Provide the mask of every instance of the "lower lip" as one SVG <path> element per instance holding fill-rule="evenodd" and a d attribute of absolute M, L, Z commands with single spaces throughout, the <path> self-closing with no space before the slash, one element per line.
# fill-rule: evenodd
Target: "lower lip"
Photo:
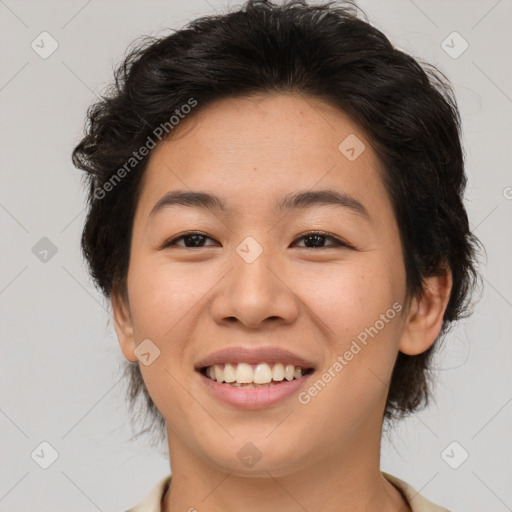
<path fill-rule="evenodd" d="M 198 372 L 200 377 L 209 390 L 215 397 L 223 402 L 241 409 L 251 410 L 268 407 L 281 401 L 295 394 L 305 385 L 312 373 L 307 374 L 299 379 L 295 379 L 291 381 L 283 381 L 279 384 L 267 387 L 257 388 L 246 388 L 236 387 L 214 381 Z"/>

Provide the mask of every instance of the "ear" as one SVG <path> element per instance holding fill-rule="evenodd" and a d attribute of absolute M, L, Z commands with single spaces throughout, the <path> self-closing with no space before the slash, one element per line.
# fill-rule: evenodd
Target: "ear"
<path fill-rule="evenodd" d="M 421 296 L 413 298 L 409 312 L 405 322 L 404 328 L 398 349 L 405 354 L 410 355 L 417 355 L 427 350 L 434 342 L 437 338 L 441 330 L 442 326 L 444 313 L 448 304 L 453 283 L 451 270 L 446 266 L 445 274 L 430 277 L 424 280 L 424 285 Z"/>
<path fill-rule="evenodd" d="M 111 297 L 112 308 L 113 310 L 114 325 L 118 340 L 121 350 L 126 359 L 132 362 L 139 361 L 133 352 L 136 347 L 130 309 L 128 301 L 120 292 L 113 290 Z"/>

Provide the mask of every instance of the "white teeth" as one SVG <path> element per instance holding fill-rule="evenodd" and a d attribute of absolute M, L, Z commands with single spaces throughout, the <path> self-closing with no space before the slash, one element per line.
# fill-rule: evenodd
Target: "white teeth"
<path fill-rule="evenodd" d="M 246 363 L 238 363 L 235 373 L 236 383 L 252 383 L 253 381 L 254 375 L 252 367 Z"/>
<path fill-rule="evenodd" d="M 235 374 L 235 370 L 231 364 L 228 363 L 224 365 L 224 382 L 229 383 L 235 382 L 236 378 Z"/>
<path fill-rule="evenodd" d="M 293 365 L 286 365 L 285 369 L 284 370 L 284 375 L 285 379 L 289 381 L 293 380 L 295 372 L 295 369 Z"/>
<path fill-rule="evenodd" d="M 272 366 L 267 363 L 260 363 L 256 365 L 252 365 L 245 363 L 233 364 L 227 363 L 225 364 L 217 364 L 207 367 L 205 373 L 210 379 L 221 383 L 224 382 L 236 387 L 262 387 L 274 385 L 286 379 L 288 381 L 301 378 L 304 373 L 302 367 L 296 367 L 293 365 L 285 365 L 281 363 L 277 363 Z"/>
<path fill-rule="evenodd" d="M 272 371 L 269 365 L 265 363 L 262 363 L 257 365 L 254 371 L 254 375 L 253 382 L 257 384 L 266 384 L 272 382 Z"/>
<path fill-rule="evenodd" d="M 215 378 L 218 382 L 222 382 L 223 380 L 223 371 L 220 367 L 219 365 L 214 365 L 214 368 Z"/>
<path fill-rule="evenodd" d="M 272 370 L 272 380 L 277 381 L 282 381 L 284 378 L 284 368 L 283 364 L 279 363 L 275 364 Z"/>

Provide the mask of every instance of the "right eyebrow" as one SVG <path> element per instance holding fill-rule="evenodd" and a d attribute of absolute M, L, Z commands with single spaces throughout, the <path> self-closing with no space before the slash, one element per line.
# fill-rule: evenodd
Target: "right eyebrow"
<path fill-rule="evenodd" d="M 157 213 L 165 209 L 176 205 L 180 205 L 190 207 L 204 208 L 212 211 L 216 211 L 220 210 L 224 211 L 227 209 L 223 201 L 217 196 L 208 193 L 196 191 L 185 191 L 175 190 L 167 193 L 157 202 L 150 212 L 149 217 L 151 217 Z"/>

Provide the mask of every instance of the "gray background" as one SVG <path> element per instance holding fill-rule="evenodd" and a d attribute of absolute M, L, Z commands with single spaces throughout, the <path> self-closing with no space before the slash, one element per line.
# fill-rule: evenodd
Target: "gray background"
<path fill-rule="evenodd" d="M 81 137 L 86 108 L 112 77 L 112 67 L 136 37 L 178 27 L 201 14 L 223 11 L 230 5 L 222 0 L 152 1 L 44 1 L 0 0 L 0 104 L 2 113 L 0 214 L 1 240 L 0 310 L 2 317 L 0 389 L 0 511 L 121 511 L 137 503 L 169 470 L 168 458 L 140 440 L 132 443 L 120 365 L 123 360 L 104 301 L 88 279 L 78 246 L 84 215 L 84 197 L 79 172 L 72 167 L 69 153 Z M 460 323 L 450 334 L 436 361 L 438 369 L 437 404 L 407 420 L 383 439 L 382 468 L 410 483 L 429 498 L 455 512 L 512 511 L 510 432 L 512 412 L 511 358 L 512 292 L 510 217 L 512 210 L 512 179 L 510 168 L 512 94 L 511 89 L 511 1 L 368 1 L 359 2 L 372 21 L 400 48 L 438 66 L 454 84 L 462 115 L 469 182 L 466 204 L 473 229 L 486 246 L 488 258 L 481 266 L 485 286 L 472 318 Z M 60 46 L 45 60 L 30 46 L 43 30 L 49 32 Z M 441 45 L 455 30 L 470 44 L 467 50 L 455 59 Z M 57 254 L 47 253 L 45 263 L 34 247 L 45 236 L 57 248 Z M 55 449 L 59 457 L 45 470 L 39 465 L 51 462 L 51 452 L 44 440 Z M 463 40 L 448 38 L 452 53 L 462 49 Z M 470 458 L 460 464 L 466 451 Z"/>

